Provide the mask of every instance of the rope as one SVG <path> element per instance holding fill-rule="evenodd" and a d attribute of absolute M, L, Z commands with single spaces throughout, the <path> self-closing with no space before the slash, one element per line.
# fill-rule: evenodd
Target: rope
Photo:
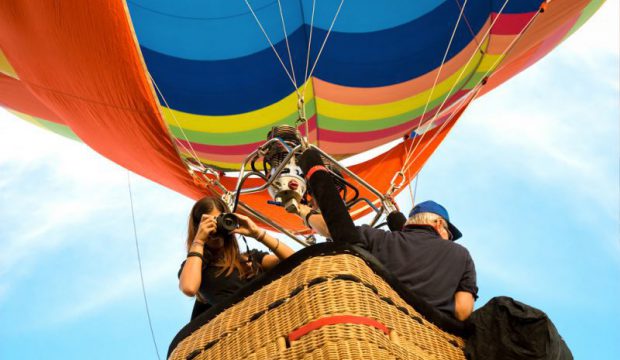
<path fill-rule="evenodd" d="M 197 154 L 193 148 L 190 141 L 185 133 L 183 128 L 174 114 L 165 97 L 158 86 L 155 80 L 149 72 L 149 76 L 156 90 L 162 99 L 169 113 L 173 119 L 175 123 L 181 132 L 182 136 L 186 141 L 189 147 L 189 149 L 182 143 L 177 141 L 177 144 L 181 146 L 196 162 L 196 164 L 202 164 Z"/>
<path fill-rule="evenodd" d="M 481 82 L 485 81 L 489 73 L 495 69 L 496 65 L 508 55 L 515 45 L 517 40 L 521 38 L 523 35 L 529 28 L 543 11 L 545 3 L 543 3 L 540 10 L 536 12 L 534 16 L 531 18 L 518 35 L 514 38 L 508 46 L 506 50 L 501 54 L 489 68 L 481 78 Z"/>
<path fill-rule="evenodd" d="M 325 38 L 324 39 L 312 67 L 308 76 L 305 80 L 304 87 L 302 91 L 304 95 L 306 90 L 307 84 L 307 79 L 311 78 L 314 71 L 321 55 L 324 49 L 326 43 L 332 31 L 333 27 L 341 9 L 344 2 L 344 0 L 341 0 L 335 15 L 331 23 Z"/>
<path fill-rule="evenodd" d="M 481 89 L 481 85 L 485 85 L 488 74 L 495 69 L 496 65 L 511 51 L 516 43 L 530 27 L 538 17 L 544 10 L 545 2 L 541 7 L 515 37 L 504 51 L 500 55 L 480 79 L 478 83 L 474 87 L 475 92 L 469 103 L 475 99 L 476 99 Z M 509 0 L 506 1 L 485 35 L 485 39 L 490 32 L 490 31 Z M 450 122 L 453 116 L 458 111 L 455 111 L 447 121 L 442 124 L 439 130 L 433 136 L 432 141 L 441 131 L 446 124 Z M 407 166 L 408 169 L 419 156 L 419 153 Z M 422 151 L 428 147 L 428 142 L 422 150 Z M 432 121 L 434 121 L 439 111 L 436 115 Z M 445 101 L 440 105 L 443 106 Z"/>
<path fill-rule="evenodd" d="M 159 353 L 156 341 L 149 309 L 145 287 L 142 265 L 139 246 L 135 216 L 133 200 L 130 177 L 130 173 L 131 172 L 127 171 L 127 179 L 130 202 L 130 206 L 131 210 L 135 244 L 141 283 L 142 290 L 148 321 L 151 336 L 157 357 L 159 359 L 161 359 Z"/>
<path fill-rule="evenodd" d="M 408 187 L 409 189 L 412 207 L 415 205 L 415 199 L 417 192 L 417 188 L 419 177 L 419 173 L 415 176 L 414 183 L 415 181 L 414 189 L 412 189 L 411 182 L 410 182 Z"/>
<path fill-rule="evenodd" d="M 289 59 L 289 61 L 291 68 L 292 77 L 296 88 L 298 88 L 292 57 L 289 44 L 286 27 L 282 8 L 280 0 L 278 0 L 278 4 L 281 21 L 287 50 Z"/>
<path fill-rule="evenodd" d="M 466 24 L 470 33 L 471 34 L 473 39 L 476 43 L 477 45 L 481 44 L 477 41 L 476 35 L 473 30 L 466 14 L 463 15 Z M 460 10 L 461 6 L 459 0 L 455 0 L 456 3 Z M 464 8 L 464 5 L 463 6 Z"/>
<path fill-rule="evenodd" d="M 305 105 L 306 107 L 305 98 L 306 84 L 309 80 L 308 73 L 310 63 L 310 59 L 311 47 L 313 35 L 313 28 L 315 12 L 316 4 L 316 0 L 313 0 L 312 6 L 312 10 L 310 26 L 310 30 L 307 49 L 306 63 L 305 67 L 304 76 L 304 87 L 302 91 L 302 101 L 301 106 L 303 107 L 302 111 L 305 117 L 306 112 Z M 309 127 L 308 120 L 304 119 L 305 136 L 309 140 Z M 315 115 L 317 118 L 316 123 L 317 121 L 317 130 L 318 132 L 318 115 L 315 110 Z M 301 6 L 302 12 L 303 16 L 303 6 Z M 305 23 L 305 15 L 303 18 Z"/>
<path fill-rule="evenodd" d="M 421 150 L 411 159 L 406 163 L 403 171 L 407 171 L 419 157 L 420 155 L 441 132 L 445 126 L 451 122 L 456 114 L 458 113 L 460 109 L 451 113 L 449 117 L 441 125 L 438 130 L 434 133 L 429 142 L 425 144 Z M 464 102 L 465 106 L 473 101 L 477 94 L 480 88 L 479 83 L 471 92 L 475 91 L 474 96 L 468 101 Z M 421 136 L 416 145 L 416 148 L 422 140 L 423 136 Z"/>
<path fill-rule="evenodd" d="M 244 0 L 247 6 L 265 37 L 274 53 L 285 71 L 287 76 L 293 85 L 299 97 L 300 97 L 300 93 L 299 93 L 297 85 L 294 78 L 291 75 L 283 61 L 272 42 L 253 9 L 248 0 Z M 286 38 L 286 32 L 285 35 Z"/>
<path fill-rule="evenodd" d="M 430 128 L 441 112 L 445 104 L 452 94 L 453 91 L 456 87 L 464 73 L 467 68 L 476 55 L 479 51 L 481 46 L 486 40 L 490 33 L 494 25 L 498 21 L 499 17 L 507 5 L 510 0 L 506 0 L 495 18 L 485 33 L 482 40 L 478 45 L 459 74 L 459 75 L 444 99 L 438 108 L 433 117 L 427 126 L 429 128 Z M 415 141 L 411 143 L 410 149 L 412 149 L 407 151 L 408 156 L 405 162 L 405 166 L 408 167 L 410 166 L 410 160 L 419 145 L 424 137 L 426 133 L 425 131 L 420 137 L 419 141 Z M 444 126 L 447 122 L 441 125 Z M 461 8 L 464 9 L 465 5 Z M 422 118 L 422 120 L 424 116 L 424 112 Z"/>
<path fill-rule="evenodd" d="M 309 42 L 308 40 L 307 54 L 305 70 L 304 77 L 304 83 L 307 81 L 308 77 L 308 72 L 310 60 L 311 44 L 312 43 L 313 29 L 314 18 L 315 12 L 316 0 L 313 0 L 311 19 L 310 27 Z M 302 94 L 305 95 L 305 85 Z"/>
<path fill-rule="evenodd" d="M 459 16 L 453 30 L 447 46 L 442 59 L 440 66 L 436 75 L 430 92 L 424 107 L 421 117 L 421 123 L 423 120 L 433 95 L 439 78 L 446 60 L 457 30 L 461 20 L 463 16 L 464 10 L 468 0 L 465 0 L 464 6 L 460 8 Z M 405 164 L 407 163 L 411 156 L 411 152 L 415 150 L 415 148 L 412 149 L 411 146 L 407 148 Z M 416 142 L 414 140 L 411 145 L 412 145 Z"/>

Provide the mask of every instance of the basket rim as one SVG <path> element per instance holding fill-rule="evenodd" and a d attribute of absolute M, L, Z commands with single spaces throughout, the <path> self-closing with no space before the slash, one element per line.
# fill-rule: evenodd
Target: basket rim
<path fill-rule="evenodd" d="M 463 337 L 467 335 L 468 331 L 466 324 L 441 312 L 424 300 L 420 298 L 407 289 L 373 256 L 367 251 L 357 246 L 346 243 L 326 242 L 310 246 L 299 251 L 283 261 L 274 268 L 260 276 L 240 289 L 226 301 L 215 305 L 192 320 L 181 329 L 173 339 L 169 347 L 167 357 L 169 357 L 178 344 L 208 322 L 220 314 L 270 283 L 290 273 L 302 263 L 317 256 L 329 256 L 347 254 L 361 258 L 375 274 L 382 278 L 404 301 L 410 305 L 427 320 L 442 330 L 456 336 Z"/>

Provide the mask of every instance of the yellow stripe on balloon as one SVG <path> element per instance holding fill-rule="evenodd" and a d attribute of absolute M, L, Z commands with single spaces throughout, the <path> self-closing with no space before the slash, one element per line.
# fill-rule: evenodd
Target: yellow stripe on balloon
<path fill-rule="evenodd" d="M 500 64 L 505 56 L 506 55 L 498 54 L 485 54 L 477 70 L 477 72 L 484 72 L 484 73 L 492 71 Z"/>
<path fill-rule="evenodd" d="M 235 171 L 239 171 L 241 167 L 242 163 L 235 163 L 216 161 L 198 156 L 198 158 L 203 164 L 211 166 L 217 169 L 223 169 Z M 184 151 L 180 153 L 187 159 L 193 159 L 194 156 Z M 246 164 L 245 170 L 251 170 L 251 164 Z M 256 168 L 262 168 L 262 164 Z"/>
<path fill-rule="evenodd" d="M 283 99 L 273 104 L 263 108 L 242 114 L 216 116 L 204 115 L 199 115 L 170 109 L 162 105 L 162 112 L 167 123 L 174 126 L 179 126 L 187 130 L 215 133 L 231 133 L 242 132 L 262 128 L 275 123 L 297 112 L 298 106 L 298 97 L 296 92 L 293 92 Z M 314 92 L 311 81 L 309 81 L 306 90 L 306 95 L 305 99 L 306 105 L 314 99 Z M 310 107 L 307 105 L 307 112 L 310 113 Z"/>
<path fill-rule="evenodd" d="M 19 79 L 15 71 L 1 49 L 0 50 L 0 73 L 3 73 L 13 78 L 18 79 Z"/>
<path fill-rule="evenodd" d="M 396 116 L 412 110 L 424 107 L 427 102 L 431 102 L 449 93 L 453 94 L 459 89 L 452 89 L 457 82 L 464 82 L 468 76 L 477 70 L 481 56 L 479 52 L 467 65 L 460 68 L 449 77 L 442 82 L 436 85 L 434 91 L 430 88 L 413 96 L 393 102 L 376 105 L 350 105 L 332 102 L 321 98 L 316 99 L 317 108 L 320 114 L 329 117 L 344 120 L 360 121 L 381 119 Z M 429 101 L 429 96 L 432 91 L 432 97 Z"/>
<path fill-rule="evenodd" d="M 46 128 L 36 117 L 23 113 L 13 110 L 7 110 L 10 112 L 14 115 L 40 128 L 46 129 Z"/>

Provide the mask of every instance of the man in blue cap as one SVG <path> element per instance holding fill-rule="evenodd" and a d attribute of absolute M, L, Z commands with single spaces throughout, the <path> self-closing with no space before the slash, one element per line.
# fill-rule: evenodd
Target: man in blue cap
<path fill-rule="evenodd" d="M 473 311 L 474 303 L 478 290 L 474 263 L 467 249 L 453 242 L 462 236 L 461 232 L 450 222 L 447 210 L 435 201 L 426 201 L 416 205 L 411 211 L 403 229 L 399 231 L 387 231 L 364 225 L 357 227 L 359 234 L 359 245 L 371 253 L 411 291 L 425 300 L 439 310 L 462 321 L 468 318 Z M 299 214 L 307 224 L 323 236 L 330 237 L 329 231 L 322 216 L 310 208 L 303 205 Z"/>

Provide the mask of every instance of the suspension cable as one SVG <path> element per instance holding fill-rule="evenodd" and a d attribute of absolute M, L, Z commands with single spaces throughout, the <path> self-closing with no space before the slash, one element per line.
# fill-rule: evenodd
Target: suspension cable
<path fill-rule="evenodd" d="M 530 19 L 526 24 L 514 38 L 511 42 L 497 58 L 494 62 L 480 79 L 473 89 L 475 90 L 474 96 L 472 98 L 469 103 L 477 98 L 481 90 L 481 86 L 486 83 L 488 74 L 493 71 L 498 64 L 514 47 L 516 43 L 532 25 L 538 17 L 544 11 L 546 3 L 543 3 L 540 8 Z M 442 124 L 440 128 L 433 136 L 432 140 L 440 133 L 443 128 L 449 121 L 449 120 Z M 406 164 L 407 168 L 411 166 L 419 156 L 418 154 L 410 163 Z M 500 12 L 491 26 L 495 23 L 499 17 L 501 10 Z M 423 151 L 428 145 L 428 144 L 421 150 Z M 505 6 L 507 2 L 503 5 Z"/>
<path fill-rule="evenodd" d="M 152 75 L 148 73 L 149 77 L 151 80 L 156 90 L 164 102 L 165 106 L 173 120 L 179 129 L 183 137 L 187 143 L 187 147 L 181 142 L 177 141 L 177 145 L 178 144 L 196 161 L 196 165 L 203 164 L 200 160 L 184 130 L 171 108 L 162 92 L 156 82 Z"/>
<path fill-rule="evenodd" d="M 308 79 L 308 73 L 310 61 L 311 43 L 312 45 L 313 30 L 314 18 L 315 14 L 316 0 L 313 0 L 312 6 L 312 10 L 310 27 L 309 42 L 308 40 L 307 52 L 306 63 L 304 75 L 304 83 L 309 80 Z M 305 85 L 302 94 L 305 95 Z M 305 23 L 305 18 L 304 21 Z"/>
<path fill-rule="evenodd" d="M 324 49 L 326 43 L 332 31 L 334 25 L 337 19 L 341 9 L 344 2 L 344 0 L 341 0 L 334 17 L 331 23 L 325 38 L 324 39 L 312 67 L 304 84 L 304 89 L 303 87 L 302 93 L 305 93 L 307 85 L 307 79 L 311 78 L 314 71 L 318 63 L 320 56 L 321 56 Z"/>
<path fill-rule="evenodd" d="M 512 51 L 517 40 L 519 40 L 523 35 L 535 21 L 538 17 L 544 11 L 546 3 L 544 3 L 541 7 L 528 22 L 521 31 L 511 42 L 503 53 L 498 57 L 481 78 L 480 82 L 486 81 L 487 77 L 490 72 L 495 70 L 495 68 L 501 60 L 505 59 L 506 56 Z"/>
<path fill-rule="evenodd" d="M 298 88 L 295 71 L 294 68 L 293 61 L 289 44 L 287 32 L 284 17 L 282 8 L 280 0 L 278 0 L 278 4 L 281 21 L 287 50 L 291 69 L 292 78 L 296 88 Z"/>
<path fill-rule="evenodd" d="M 309 126 L 308 121 L 306 118 L 306 105 L 305 101 L 306 83 L 309 81 L 313 81 L 308 77 L 308 73 L 310 62 L 310 58 L 313 35 L 314 20 L 316 5 L 316 0 L 313 0 L 310 26 L 310 30 L 307 48 L 306 61 L 304 75 L 304 87 L 301 94 L 300 104 L 301 108 L 299 110 L 302 115 L 300 118 L 301 119 L 303 115 L 303 120 L 305 131 L 305 135 L 308 140 L 309 138 Z M 318 115 L 315 110 L 315 114 L 318 118 Z M 303 3 L 302 6 L 302 15 L 303 13 Z M 305 15 L 303 20 L 305 24 Z"/>
<path fill-rule="evenodd" d="M 424 145 L 419 152 L 415 153 L 415 156 L 406 163 L 403 171 L 407 171 L 419 157 L 422 152 L 428 148 L 432 142 L 453 119 L 456 115 L 461 109 L 459 108 L 451 113 L 445 121 L 441 124 L 436 132 L 432 136 L 429 142 Z M 466 106 L 475 98 L 478 93 L 480 89 L 480 85 L 479 84 L 471 90 L 470 95 L 473 91 L 473 95 L 471 99 L 472 100 L 464 101 L 464 104 L 460 104 L 461 107 Z M 423 136 L 421 136 L 416 144 L 416 148 L 422 140 Z"/>
<path fill-rule="evenodd" d="M 138 239 L 134 208 L 132 190 L 131 186 L 130 173 L 127 169 L 127 180 L 131 211 L 133 228 L 137 259 L 139 269 L 140 279 L 146 312 L 151 336 L 157 357 L 157 358 L 161 360 L 158 348 L 154 332 L 148 304 L 143 273 L 141 258 Z"/>
<path fill-rule="evenodd" d="M 412 207 L 416 205 L 415 200 L 417 193 L 417 189 L 420 175 L 419 171 L 416 175 L 414 180 L 415 184 L 413 190 L 412 188 L 411 181 L 408 186 L 409 189 L 412 206 Z"/>
<path fill-rule="evenodd" d="M 285 71 L 287 76 L 293 85 L 299 98 L 300 94 L 297 85 L 293 77 L 284 63 L 284 62 L 275 48 L 275 47 L 269 36 L 257 16 L 253 9 L 248 0 L 244 0 L 247 6 L 254 18 L 256 22 L 269 44 L 275 55 Z M 286 32 L 285 35 L 286 38 Z"/>
<path fill-rule="evenodd" d="M 459 25 L 462 18 L 468 0 L 465 0 L 464 5 L 460 8 L 460 12 L 453 30 L 447 46 L 442 59 L 441 63 L 436 75 L 430 92 L 421 115 L 421 123 L 422 123 L 427 110 L 430 103 L 436 87 L 437 83 L 442 71 L 450 49 L 452 44 Z M 405 164 L 410 157 L 410 151 L 413 151 L 411 147 L 408 147 L 406 151 L 406 157 Z"/>
<path fill-rule="evenodd" d="M 428 128 L 432 127 L 432 125 L 439 115 L 445 104 L 451 96 L 453 91 L 456 87 L 464 73 L 467 69 L 472 60 L 473 60 L 480 50 L 481 45 L 485 42 L 487 37 L 489 36 L 492 29 L 510 0 L 506 0 L 495 18 L 491 23 L 489 27 L 485 33 L 482 40 L 469 58 L 465 65 L 460 72 L 457 78 L 450 89 L 447 94 L 430 121 L 426 126 Z M 427 132 L 422 133 L 419 141 L 413 141 L 408 150 L 407 153 L 408 154 L 405 162 L 405 166 L 408 166 L 409 161 L 411 157 L 415 152 Z M 422 121 L 424 118 L 424 112 L 421 117 Z M 461 8 L 464 9 L 465 5 Z"/>
<path fill-rule="evenodd" d="M 467 14 L 464 14 L 464 20 L 473 39 L 476 43 L 478 46 L 479 44 L 479 43 L 468 19 Z M 459 8 L 464 7 L 464 4 L 462 7 L 459 0 L 455 0 L 456 3 Z"/>

